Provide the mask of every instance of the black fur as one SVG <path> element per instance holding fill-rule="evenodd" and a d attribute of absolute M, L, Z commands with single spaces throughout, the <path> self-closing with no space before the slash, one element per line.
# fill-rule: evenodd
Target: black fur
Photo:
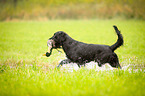
<path fill-rule="evenodd" d="M 60 62 L 61 63 L 57 66 L 59 67 L 64 64 L 71 63 L 69 62 L 77 63 L 80 68 L 80 65 L 84 65 L 85 67 L 85 63 L 87 63 L 91 61 L 93 61 L 97 62 L 100 67 L 103 64 L 108 63 L 113 67 L 117 67 L 121 68 L 120 64 L 119 63 L 118 57 L 114 51 L 123 44 L 123 38 L 120 32 L 116 26 L 113 26 L 118 36 L 118 39 L 116 43 L 111 46 L 105 45 L 92 44 L 88 44 L 81 42 L 77 41 L 73 39 L 68 35 L 65 32 L 61 31 L 55 33 L 49 40 L 54 40 L 53 48 L 52 49 L 60 48 L 62 46 L 63 49 L 68 59 L 66 59 Z"/>

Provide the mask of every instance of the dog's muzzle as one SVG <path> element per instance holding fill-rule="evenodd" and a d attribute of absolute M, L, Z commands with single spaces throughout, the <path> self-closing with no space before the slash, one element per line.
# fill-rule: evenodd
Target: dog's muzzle
<path fill-rule="evenodd" d="M 45 55 L 44 53 L 43 56 L 45 56 L 49 57 L 51 54 L 53 48 L 54 42 L 54 40 L 50 39 L 47 41 L 48 50 Z"/>
<path fill-rule="evenodd" d="M 53 43 L 54 41 L 50 39 L 50 40 L 47 41 L 48 51 L 47 51 L 49 54 L 53 46 Z"/>

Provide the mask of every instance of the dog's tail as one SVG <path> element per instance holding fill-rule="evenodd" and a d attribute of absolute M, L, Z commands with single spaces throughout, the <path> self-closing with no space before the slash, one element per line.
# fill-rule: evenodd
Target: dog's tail
<path fill-rule="evenodd" d="M 118 36 L 118 39 L 116 43 L 111 46 L 110 47 L 113 52 L 119 47 L 124 44 L 122 43 L 124 42 L 123 39 L 123 37 L 119 30 L 118 30 L 117 26 L 113 25 L 115 26 L 113 26 Z"/>

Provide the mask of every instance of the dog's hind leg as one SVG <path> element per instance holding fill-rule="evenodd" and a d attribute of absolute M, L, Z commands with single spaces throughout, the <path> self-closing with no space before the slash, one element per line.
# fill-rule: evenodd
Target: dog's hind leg
<path fill-rule="evenodd" d="M 113 67 L 122 69 L 121 68 L 121 67 L 119 63 L 118 57 L 115 53 L 111 56 L 110 57 L 110 62 L 107 62 Z"/>
<path fill-rule="evenodd" d="M 122 69 L 121 65 L 118 63 L 117 65 L 117 69 L 118 68 Z"/>
<path fill-rule="evenodd" d="M 67 64 L 72 62 L 68 59 L 65 59 L 61 61 L 57 67 L 58 68 L 64 64 Z"/>
<path fill-rule="evenodd" d="M 118 62 L 117 62 L 110 63 L 111 66 L 116 68 L 120 68 L 121 69 L 122 68 Z"/>

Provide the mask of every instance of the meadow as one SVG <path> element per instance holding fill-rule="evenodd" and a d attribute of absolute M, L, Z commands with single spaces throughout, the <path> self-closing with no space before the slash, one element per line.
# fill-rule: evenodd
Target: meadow
<path fill-rule="evenodd" d="M 18 22 L 14 21 L 4 22 L 0 22 L 0 96 L 14 96 L 45 95 L 49 96 L 56 95 L 56 96 L 60 95 L 71 96 L 73 95 L 78 96 L 91 95 L 120 96 L 124 95 L 129 96 L 145 96 L 144 88 L 145 89 L 145 55 L 145 21 L 137 20 L 99 20 L 93 19 L 91 20 L 59 20 L 37 21 L 20 21 Z M 52 36 L 55 32 L 59 31 L 63 31 L 67 33 L 76 40 L 86 42 L 86 43 L 101 44 L 111 45 L 115 43 L 117 39 L 117 36 L 112 26 L 116 24 L 123 35 L 124 39 L 124 45 L 119 48 L 115 51 L 118 54 L 121 66 L 125 66 L 130 64 L 131 71 L 118 69 L 107 71 L 96 71 L 95 69 L 91 69 L 81 68 L 72 72 L 65 70 L 59 70 L 55 67 L 58 65 L 59 61 L 65 58 L 65 55 L 62 49 L 59 49 L 63 52 L 61 53 L 54 49 L 52 54 L 49 58 L 41 56 L 47 51 L 47 45 L 46 45 L 48 38 Z M 138 69 L 135 72 L 134 69 Z"/>

